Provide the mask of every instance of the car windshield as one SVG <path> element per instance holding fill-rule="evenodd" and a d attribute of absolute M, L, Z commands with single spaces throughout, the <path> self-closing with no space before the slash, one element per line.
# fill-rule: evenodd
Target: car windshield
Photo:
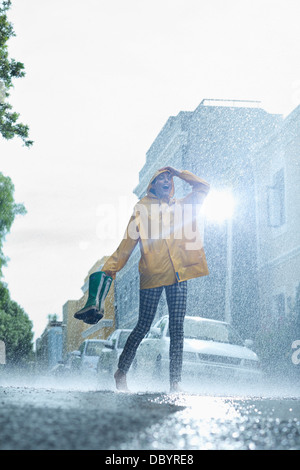
<path fill-rule="evenodd" d="M 86 356 L 99 356 L 104 345 L 102 342 L 101 342 L 92 341 L 88 343 L 86 350 Z"/>
<path fill-rule="evenodd" d="M 229 325 L 224 323 L 216 323 L 208 321 L 203 320 L 199 321 L 192 319 L 186 319 L 184 325 L 184 337 L 188 338 L 211 341 L 233 344 L 241 345 L 243 343 L 237 332 Z"/>
<path fill-rule="evenodd" d="M 130 333 L 130 331 L 122 331 L 120 334 L 118 345 L 118 348 L 123 349 L 127 340 L 128 337 Z"/>

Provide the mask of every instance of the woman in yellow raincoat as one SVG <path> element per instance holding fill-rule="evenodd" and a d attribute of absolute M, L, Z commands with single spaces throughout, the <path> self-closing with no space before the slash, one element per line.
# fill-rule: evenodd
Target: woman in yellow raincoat
<path fill-rule="evenodd" d="M 114 278 L 117 272 L 121 270 L 128 260 L 137 243 L 140 245 L 141 256 L 139 264 L 140 282 L 140 294 L 139 317 L 137 324 L 130 335 L 119 359 L 118 368 L 115 374 L 116 385 L 118 389 L 127 390 L 126 375 L 133 361 L 138 346 L 151 327 L 163 289 L 165 289 L 169 313 L 170 343 L 170 391 L 178 391 L 181 378 L 183 342 L 183 326 L 186 309 L 187 287 L 187 280 L 195 277 L 204 276 L 209 273 L 201 238 L 198 230 L 196 221 L 198 210 L 209 190 L 209 184 L 189 171 L 180 171 L 168 166 L 157 171 L 152 178 L 148 186 L 146 196 L 139 201 L 136 205 L 122 241 L 117 249 L 106 262 L 102 269 L 106 274 Z M 178 200 L 174 199 L 174 176 L 179 178 L 191 185 L 193 191 L 185 197 Z"/>

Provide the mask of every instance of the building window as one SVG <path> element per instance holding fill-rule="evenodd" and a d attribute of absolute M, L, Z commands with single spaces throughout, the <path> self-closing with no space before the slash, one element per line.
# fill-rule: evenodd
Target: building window
<path fill-rule="evenodd" d="M 285 191 L 284 172 L 283 168 L 276 172 L 273 178 L 273 185 L 267 188 L 268 192 L 267 198 L 268 212 L 268 222 L 269 226 L 274 227 L 279 227 L 285 224 Z"/>

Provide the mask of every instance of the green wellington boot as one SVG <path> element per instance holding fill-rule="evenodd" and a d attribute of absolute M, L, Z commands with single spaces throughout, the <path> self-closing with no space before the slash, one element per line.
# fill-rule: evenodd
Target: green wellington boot
<path fill-rule="evenodd" d="M 104 302 L 106 297 L 108 293 L 113 279 L 109 276 L 107 276 L 104 272 L 100 271 L 101 272 L 96 272 L 90 275 L 89 280 L 89 290 L 87 302 L 83 308 L 74 314 L 74 318 L 81 320 L 88 324 L 95 324 L 102 319 L 104 310 Z"/>

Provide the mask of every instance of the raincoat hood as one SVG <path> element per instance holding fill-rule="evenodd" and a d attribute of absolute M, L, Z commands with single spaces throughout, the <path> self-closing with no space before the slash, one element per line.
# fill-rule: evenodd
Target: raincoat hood
<path fill-rule="evenodd" d="M 152 177 L 148 185 L 147 190 L 147 195 L 150 196 L 156 196 L 153 187 L 153 183 L 156 178 L 156 177 L 165 172 L 170 172 L 167 170 L 157 170 L 153 176 Z M 175 190 L 173 178 L 172 176 L 172 186 L 169 197 L 171 198 L 174 196 Z"/>

